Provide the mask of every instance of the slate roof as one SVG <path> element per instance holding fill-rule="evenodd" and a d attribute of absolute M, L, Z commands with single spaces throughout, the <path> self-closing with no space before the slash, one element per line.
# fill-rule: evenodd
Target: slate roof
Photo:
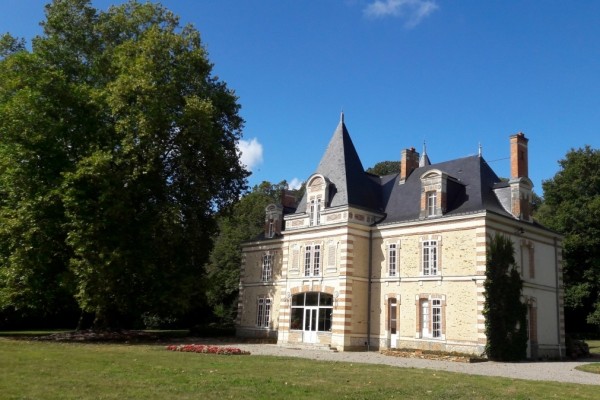
<path fill-rule="evenodd" d="M 332 207 L 350 205 L 373 210 L 381 210 L 380 185 L 369 176 L 365 171 L 345 125 L 343 115 L 315 172 L 324 176 L 331 182 L 327 207 Z M 306 208 L 306 193 L 298 205 L 297 212 L 304 212 Z"/>
<path fill-rule="evenodd" d="M 446 216 L 485 210 L 512 217 L 502 206 L 493 190 L 501 181 L 481 156 L 471 156 L 432 165 L 428 157 L 421 167 L 416 168 L 409 176 L 403 184 L 399 184 L 399 174 L 395 174 L 379 177 L 366 173 L 359 158 L 343 120 L 343 115 L 315 172 L 323 175 L 331 181 L 330 197 L 328 207 L 344 206 L 349 205 L 387 214 L 382 224 L 395 222 L 415 220 L 419 219 L 420 210 L 421 182 L 420 178 L 422 174 L 433 169 L 440 170 L 448 175 Z M 298 205 L 296 213 L 304 213 L 306 208 L 306 193 Z"/>

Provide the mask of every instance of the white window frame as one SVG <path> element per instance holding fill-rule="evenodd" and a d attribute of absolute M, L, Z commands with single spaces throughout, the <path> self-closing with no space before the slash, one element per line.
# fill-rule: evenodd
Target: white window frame
<path fill-rule="evenodd" d="M 431 337 L 435 339 L 440 339 L 442 336 L 442 300 L 438 298 L 432 298 L 431 301 L 431 313 L 430 311 L 431 319 Z"/>
<path fill-rule="evenodd" d="M 305 245 L 304 258 L 304 276 L 321 276 L 321 269 L 322 259 L 321 246 L 322 245 L 318 244 Z"/>
<path fill-rule="evenodd" d="M 309 226 L 316 226 L 320 225 L 321 207 L 321 200 L 320 196 L 315 198 L 311 198 L 310 202 L 309 211 Z"/>
<path fill-rule="evenodd" d="M 388 246 L 388 275 L 389 277 L 393 277 L 397 276 L 398 270 L 397 271 L 398 251 L 398 247 L 396 243 L 389 243 Z"/>
<path fill-rule="evenodd" d="M 427 209 L 426 214 L 428 217 L 437 215 L 436 214 L 437 200 L 437 191 L 430 191 L 426 193 L 426 205 Z"/>
<path fill-rule="evenodd" d="M 439 261 L 438 240 L 426 240 L 422 242 L 422 276 L 435 276 L 439 274 Z"/>
<path fill-rule="evenodd" d="M 265 253 L 264 255 L 263 253 L 262 266 L 262 280 L 263 282 L 267 282 L 272 281 L 273 263 L 273 255 L 269 253 Z"/>
<path fill-rule="evenodd" d="M 445 325 L 445 312 L 444 308 L 445 304 L 445 295 L 416 295 L 417 313 L 417 338 L 441 340 L 445 340 L 444 323 Z"/>
<path fill-rule="evenodd" d="M 259 297 L 257 300 L 257 317 L 256 326 L 264 328 L 270 328 L 270 318 L 272 302 L 271 298 L 267 297 Z"/>

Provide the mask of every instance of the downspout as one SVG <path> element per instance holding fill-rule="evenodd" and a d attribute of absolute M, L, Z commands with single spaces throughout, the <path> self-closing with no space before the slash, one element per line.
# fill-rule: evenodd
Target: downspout
<path fill-rule="evenodd" d="M 558 248 L 557 239 L 558 238 L 554 237 L 555 262 L 555 272 L 556 294 L 556 307 L 557 307 L 556 311 L 557 317 L 557 334 L 558 342 L 559 358 L 562 359 L 561 333 L 560 322 L 560 301 L 559 297 L 560 293 L 559 282 L 559 271 L 558 252 Z"/>
<path fill-rule="evenodd" d="M 372 239 L 373 227 L 377 224 L 383 221 L 387 216 L 385 213 L 379 220 L 372 223 L 369 227 L 369 236 L 368 259 L 368 288 L 367 311 L 367 352 L 371 351 L 370 350 L 371 332 L 371 323 L 372 285 Z"/>

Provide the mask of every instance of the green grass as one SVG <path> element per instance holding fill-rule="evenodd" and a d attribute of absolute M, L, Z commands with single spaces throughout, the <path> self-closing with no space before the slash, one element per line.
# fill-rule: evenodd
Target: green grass
<path fill-rule="evenodd" d="M 589 347 L 590 353 L 600 355 L 600 340 L 585 340 Z"/>
<path fill-rule="evenodd" d="M 574 369 L 576 369 L 587 372 L 598 374 L 600 374 L 600 363 L 590 363 L 592 364 L 587 364 L 579 366 Z"/>
<path fill-rule="evenodd" d="M 206 400 L 215 399 L 361 399 L 526 399 L 545 398 L 593 399 L 598 397 L 598 386 L 528 381 L 522 380 L 468 375 L 421 369 L 407 369 L 378 365 L 340 363 L 281 357 L 253 356 L 230 356 L 183 353 L 166 351 L 163 346 L 141 345 L 52 343 L 1 338 L 0 343 L 0 398 L 5 399 L 200 399 Z"/>

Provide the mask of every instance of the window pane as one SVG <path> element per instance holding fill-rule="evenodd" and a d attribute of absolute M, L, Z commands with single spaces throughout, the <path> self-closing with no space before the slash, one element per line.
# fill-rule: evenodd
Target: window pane
<path fill-rule="evenodd" d="M 290 329 L 295 330 L 301 330 L 302 328 L 303 316 L 304 308 L 292 308 Z"/>
<path fill-rule="evenodd" d="M 333 296 L 329 294 L 325 293 L 321 293 L 320 296 L 319 306 L 332 306 L 333 304 Z"/>
<path fill-rule="evenodd" d="M 308 306 L 317 306 L 318 304 L 318 299 L 319 293 L 317 292 L 310 292 L 306 293 L 306 301 L 305 305 Z"/>
<path fill-rule="evenodd" d="M 303 306 L 304 304 L 304 298 L 305 294 L 303 293 L 299 294 L 293 295 L 292 300 L 292 306 Z"/>
<path fill-rule="evenodd" d="M 332 308 L 320 308 L 319 311 L 319 321 L 318 330 L 321 331 L 331 331 L 332 317 Z"/>
<path fill-rule="evenodd" d="M 315 276 L 319 276 L 320 274 L 320 245 L 315 245 L 314 247 L 313 262 L 313 275 Z"/>

